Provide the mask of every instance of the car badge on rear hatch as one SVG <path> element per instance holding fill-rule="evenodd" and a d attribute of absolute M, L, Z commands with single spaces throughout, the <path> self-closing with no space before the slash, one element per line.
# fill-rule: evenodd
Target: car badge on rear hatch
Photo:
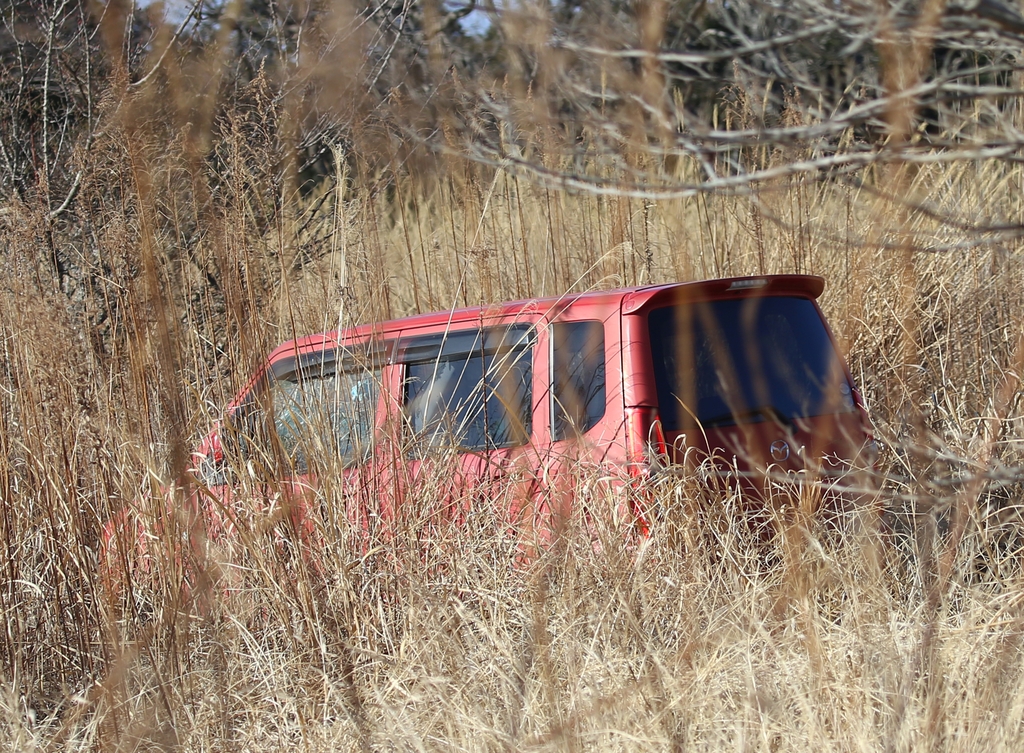
<path fill-rule="evenodd" d="M 772 458 L 777 462 L 781 462 L 787 460 L 790 455 L 790 448 L 788 444 L 785 440 L 780 439 L 773 441 L 769 448 Z"/>

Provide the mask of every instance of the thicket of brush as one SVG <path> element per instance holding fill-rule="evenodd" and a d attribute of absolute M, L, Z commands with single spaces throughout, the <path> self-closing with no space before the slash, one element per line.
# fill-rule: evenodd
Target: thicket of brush
<path fill-rule="evenodd" d="M 1024 742 L 1024 583 L 1019 518 L 1024 441 L 1024 261 L 1020 239 L 1024 168 L 1014 160 L 946 159 L 942 147 L 915 144 L 915 159 L 882 159 L 854 173 L 782 174 L 738 193 L 688 191 L 657 199 L 614 185 L 623 166 L 583 162 L 589 134 L 572 135 L 573 153 L 531 151 L 533 172 L 463 158 L 453 137 L 445 151 L 419 149 L 367 116 L 334 145 L 330 174 L 301 189 L 288 87 L 257 70 L 230 104 L 208 110 L 188 84 L 219 65 L 216 44 L 206 58 L 163 61 L 168 71 L 137 87 L 115 80 L 91 102 L 97 126 L 76 147 L 60 194 L 42 177 L 31 191 L 10 191 L 0 209 L 3 282 L 0 286 L 0 602 L 7 626 L 0 639 L 0 746 L 11 749 L 416 749 L 654 749 L 1019 750 Z M 657 487 L 660 516 L 648 540 L 637 540 L 613 517 L 620 504 L 596 479 L 580 479 L 595 524 L 582 528 L 578 513 L 556 545 L 524 568 L 501 512 L 510 489 L 463 490 L 470 513 L 464 525 L 433 524 L 428 545 L 420 534 L 446 483 L 444 468 L 416 489 L 399 536 L 353 547 L 337 477 L 323 479 L 316 497 L 321 552 L 311 560 L 284 520 L 254 511 L 243 537 L 212 543 L 205 558 L 181 554 L 182 519 L 167 516 L 164 491 L 182 482 L 190 450 L 272 345 L 291 336 L 423 311 L 572 291 L 719 276 L 784 272 L 820 273 L 829 281 L 821 302 L 864 393 L 882 446 L 875 501 L 885 513 L 838 534 L 813 519 L 786 517 L 771 544 L 752 544 L 735 496 L 710 492 L 684 479 Z M 123 572 L 115 588 L 101 576 L 101 527 L 132 501 L 166 522 L 149 544 L 150 568 Z M 679 153 L 666 165 L 653 139 L 614 152 L 630 170 L 658 171 L 661 186 L 684 186 L 705 170 L 704 156 Z M 821 144 L 766 143 L 713 157 L 726 175 L 740 158 L 765 170 L 820 158 Z M 957 111 L 972 139 L 1017 130 L 1015 109 L 984 105 Z M 765 110 L 735 87 L 724 95 L 722 134 L 742 133 Z M 562 171 L 609 180 L 597 192 L 562 190 L 542 177 Z M 831 141 L 838 156 L 858 151 L 866 134 L 852 125 Z M 814 123 L 804 103 L 778 101 L 780 122 Z"/>

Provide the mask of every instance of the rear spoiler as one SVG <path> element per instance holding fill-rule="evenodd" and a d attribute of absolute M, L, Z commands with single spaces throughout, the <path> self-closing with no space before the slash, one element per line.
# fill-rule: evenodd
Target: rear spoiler
<path fill-rule="evenodd" d="M 821 295 L 826 284 L 823 277 L 811 275 L 763 275 L 756 276 L 729 278 L 649 287 L 631 293 L 624 297 L 622 308 L 623 313 L 635 313 L 645 308 L 670 304 L 734 298 L 787 295 L 815 299 Z"/>

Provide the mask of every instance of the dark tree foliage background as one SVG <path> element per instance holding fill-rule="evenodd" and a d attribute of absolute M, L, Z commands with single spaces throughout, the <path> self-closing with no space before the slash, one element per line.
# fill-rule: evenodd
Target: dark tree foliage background
<path fill-rule="evenodd" d="M 395 174 L 455 169 L 466 159 L 484 170 L 502 169 L 554 186 L 655 199 L 704 192 L 744 192 L 788 176 L 875 185 L 879 165 L 983 159 L 1014 161 L 1022 145 L 1020 102 L 1024 20 L 1016 9 L 995 0 L 792 1 L 604 0 L 505 4 L 396 0 L 369 2 L 206 0 L 148 4 L 78 0 L 6 0 L 0 13 L 0 190 L 5 200 L 40 211 L 38 269 L 72 300 L 115 277 L 116 261 L 96 258 L 92 210 L 120 195 L 111 164 L 85 158 L 125 136 L 181 163 L 180 180 L 158 192 L 162 202 L 187 192 L 194 222 L 170 226 L 153 216 L 154 231 L 175 237 L 169 253 L 191 255 L 216 291 L 221 273 L 201 252 L 201 217 L 217 208 L 218 187 L 239 174 L 228 136 L 271 148 L 274 160 L 248 166 L 268 180 L 252 180 L 256 221 L 269 226 L 294 201 L 311 196 L 337 173 L 336 155 L 345 155 L 347 173 L 386 186 Z M 296 270 L 319 254 L 314 240 L 287 264 Z"/>

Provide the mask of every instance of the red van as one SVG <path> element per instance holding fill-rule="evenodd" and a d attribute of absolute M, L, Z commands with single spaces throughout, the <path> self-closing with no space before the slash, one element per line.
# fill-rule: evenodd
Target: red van
<path fill-rule="evenodd" d="M 780 476 L 805 474 L 835 484 L 854 468 L 871 466 L 874 443 L 866 411 L 817 303 L 825 282 L 816 276 L 782 275 L 710 280 L 587 293 L 421 315 L 298 339 L 279 346 L 234 401 L 196 453 L 196 477 L 207 492 L 208 527 L 231 526 L 224 500 L 241 473 L 274 484 L 278 491 L 341 483 L 349 521 L 400 518 L 406 493 L 446 458 L 446 482 L 456 487 L 507 480 L 517 487 L 508 504 L 543 509 L 577 468 L 626 482 L 666 470 L 699 467 L 706 473 L 744 479 L 748 489 Z M 297 526 L 312 527 L 305 505 L 299 504 Z"/>
<path fill-rule="evenodd" d="M 217 486 L 233 454 L 281 479 L 316 475 L 309 458 L 328 459 L 339 472 L 378 486 L 373 497 L 397 501 L 396 461 L 406 482 L 417 477 L 422 465 L 438 454 L 459 455 L 459 471 L 468 478 L 526 468 L 539 487 L 570 459 L 618 475 L 645 475 L 656 467 L 715 459 L 733 475 L 811 471 L 828 479 L 871 464 L 872 433 L 865 409 L 816 302 L 825 282 L 816 276 L 781 275 L 724 279 L 596 292 L 427 314 L 298 339 L 281 345 L 229 408 L 224 422 L 212 432 L 198 452 L 200 479 Z"/>

